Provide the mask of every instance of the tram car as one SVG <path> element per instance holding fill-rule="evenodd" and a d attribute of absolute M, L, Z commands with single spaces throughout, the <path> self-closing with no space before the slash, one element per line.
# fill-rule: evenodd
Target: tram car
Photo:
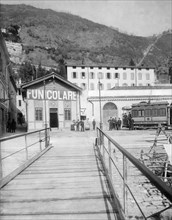
<path fill-rule="evenodd" d="M 169 103 L 165 101 L 161 101 L 163 102 L 141 102 L 137 104 L 133 104 L 131 110 L 131 115 L 134 120 L 134 128 L 153 127 L 157 127 L 159 123 L 167 128 L 171 127 L 172 123 L 172 105 L 169 105 Z"/>

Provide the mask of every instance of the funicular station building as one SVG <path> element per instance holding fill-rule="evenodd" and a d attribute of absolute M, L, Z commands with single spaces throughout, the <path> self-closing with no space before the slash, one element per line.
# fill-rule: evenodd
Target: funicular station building
<path fill-rule="evenodd" d="M 78 120 L 80 113 L 80 98 L 81 88 L 75 85 L 61 77 L 53 73 L 35 80 L 25 84 L 22 87 L 24 98 L 26 102 L 26 114 L 27 118 L 28 130 L 37 129 L 41 129 L 45 127 L 45 125 L 49 126 L 52 128 L 69 128 L 73 120 Z"/>

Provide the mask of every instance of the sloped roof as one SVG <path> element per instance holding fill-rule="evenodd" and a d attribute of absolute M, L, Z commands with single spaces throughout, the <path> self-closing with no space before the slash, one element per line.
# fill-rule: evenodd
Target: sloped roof
<path fill-rule="evenodd" d="M 70 86 L 79 91 L 82 91 L 82 88 L 81 88 L 67 80 L 55 73 L 51 73 L 49 74 L 44 76 L 36 79 L 32 81 L 26 83 L 21 86 L 24 90 L 26 88 L 32 86 L 38 83 L 43 82 L 43 81 L 51 78 L 55 78 L 64 83 Z"/>

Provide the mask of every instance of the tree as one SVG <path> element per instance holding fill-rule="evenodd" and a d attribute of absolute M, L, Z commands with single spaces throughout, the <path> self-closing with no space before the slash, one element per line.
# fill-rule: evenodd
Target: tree
<path fill-rule="evenodd" d="M 63 57 L 59 59 L 58 64 L 59 75 L 65 78 L 66 79 L 67 79 L 67 75 L 66 66 L 65 60 L 63 58 Z"/>
<path fill-rule="evenodd" d="M 36 71 L 36 78 L 38 78 L 46 75 L 47 73 L 46 69 L 44 67 L 43 69 L 41 64 L 40 62 Z"/>
<path fill-rule="evenodd" d="M 172 83 L 172 54 L 169 58 L 168 63 L 168 67 L 170 79 L 170 83 Z"/>
<path fill-rule="evenodd" d="M 129 66 L 135 66 L 135 64 L 132 58 L 131 59 L 129 63 Z"/>
<path fill-rule="evenodd" d="M 26 61 L 24 64 L 23 62 L 19 69 L 19 76 L 21 79 L 21 80 L 23 83 L 28 82 L 34 79 L 34 69 L 30 62 Z"/>

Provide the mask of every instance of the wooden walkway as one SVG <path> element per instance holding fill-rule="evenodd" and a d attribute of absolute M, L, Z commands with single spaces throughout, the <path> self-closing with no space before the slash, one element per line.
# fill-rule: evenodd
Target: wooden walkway
<path fill-rule="evenodd" d="M 109 192 L 106 179 L 102 171 L 101 165 L 98 158 L 96 157 L 93 145 L 95 133 L 87 132 L 68 132 L 67 136 L 63 133 L 58 133 L 52 132 L 51 142 L 54 146 L 50 150 L 20 174 L 7 185 L 1 189 L 0 196 L 0 220 L 51 220 L 90 220 L 104 220 L 119 219 L 117 210 L 112 205 L 112 199 Z M 91 134 L 93 138 L 89 138 Z"/>

